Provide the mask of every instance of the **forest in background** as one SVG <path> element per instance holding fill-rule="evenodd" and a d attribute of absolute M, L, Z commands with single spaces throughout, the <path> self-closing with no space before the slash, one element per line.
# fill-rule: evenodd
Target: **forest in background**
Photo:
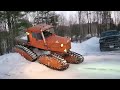
<path fill-rule="evenodd" d="M 13 47 L 14 47 L 15 43 L 14 39 L 16 36 L 24 34 L 24 31 L 25 29 L 38 24 L 44 23 L 48 24 L 52 24 L 55 28 L 56 35 L 57 34 L 61 36 L 67 36 L 72 38 L 72 41 L 81 42 L 91 37 L 95 36 L 99 37 L 101 33 L 102 32 L 104 31 L 113 29 L 120 30 L 120 12 L 118 11 L 114 11 L 114 17 L 115 18 L 111 17 L 112 12 L 110 11 L 76 11 L 76 14 L 72 15 L 69 16 L 69 19 L 66 19 L 66 16 L 63 14 L 58 14 L 54 11 L 0 11 L 0 55 L 11 52 Z"/>

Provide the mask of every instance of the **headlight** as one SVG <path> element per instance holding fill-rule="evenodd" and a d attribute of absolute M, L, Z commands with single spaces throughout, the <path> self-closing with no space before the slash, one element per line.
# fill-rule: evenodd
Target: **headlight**
<path fill-rule="evenodd" d="M 67 52 L 66 48 L 64 51 L 65 52 Z"/>
<path fill-rule="evenodd" d="M 27 35 L 30 35 L 28 34 L 30 33 L 26 32 Z"/>
<path fill-rule="evenodd" d="M 61 47 L 63 47 L 63 44 L 61 44 Z"/>

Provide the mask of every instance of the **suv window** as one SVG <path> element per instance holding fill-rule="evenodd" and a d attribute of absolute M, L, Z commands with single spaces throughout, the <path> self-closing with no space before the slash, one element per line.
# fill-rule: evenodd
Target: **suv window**
<path fill-rule="evenodd" d="M 107 31 L 109 32 L 105 32 L 101 33 L 101 37 L 113 35 L 118 35 L 120 33 L 117 31 Z"/>

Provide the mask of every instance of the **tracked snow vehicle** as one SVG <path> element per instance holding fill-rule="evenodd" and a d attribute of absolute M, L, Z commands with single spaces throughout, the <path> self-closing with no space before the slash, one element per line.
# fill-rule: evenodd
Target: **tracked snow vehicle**
<path fill-rule="evenodd" d="M 70 51 L 71 47 L 71 39 L 67 37 L 63 37 L 59 36 L 54 33 L 54 27 L 50 25 L 44 24 L 40 24 L 29 28 L 24 32 L 26 32 L 26 36 L 25 37 L 21 37 L 19 36 L 15 38 L 16 44 L 16 46 L 12 49 L 16 52 L 20 53 L 23 57 L 32 62 L 35 61 L 37 61 L 42 64 L 50 68 L 57 70 L 64 70 L 68 68 L 70 63 L 73 64 L 78 64 L 83 62 L 84 61 L 84 57 L 82 55 L 72 51 Z"/>

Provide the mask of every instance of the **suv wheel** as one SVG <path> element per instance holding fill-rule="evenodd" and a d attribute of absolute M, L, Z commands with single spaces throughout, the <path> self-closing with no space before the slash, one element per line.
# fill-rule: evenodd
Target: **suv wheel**
<path fill-rule="evenodd" d="M 100 45 L 100 51 L 104 51 L 104 49 L 101 43 Z"/>

